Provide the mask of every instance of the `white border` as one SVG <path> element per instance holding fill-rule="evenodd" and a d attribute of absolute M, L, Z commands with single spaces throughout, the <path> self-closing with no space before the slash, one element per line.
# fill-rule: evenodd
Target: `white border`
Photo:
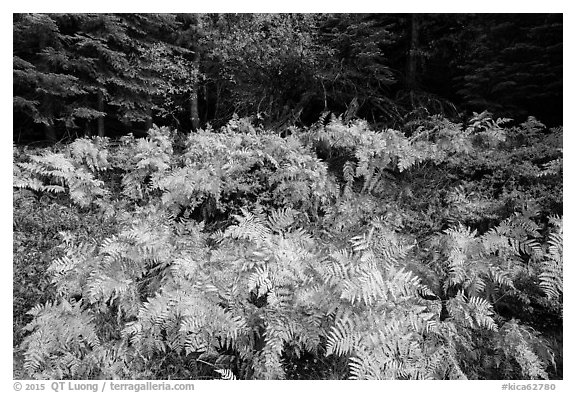
<path fill-rule="evenodd" d="M 11 236 L 12 208 L 11 173 L 12 79 L 12 13 L 17 12 L 379 12 L 400 13 L 413 12 L 436 13 L 544 13 L 549 12 L 564 13 L 564 109 L 565 167 L 564 191 L 566 200 L 570 202 L 565 205 L 565 242 L 564 313 L 565 317 L 564 352 L 564 381 L 549 381 L 556 383 L 556 391 L 575 391 L 567 389 L 569 385 L 576 387 L 574 374 L 574 358 L 571 348 L 574 348 L 574 289 L 571 284 L 574 278 L 574 215 L 572 170 L 575 166 L 572 151 L 576 131 L 572 95 L 574 91 L 574 30 L 575 23 L 573 2 L 552 0 L 542 1 L 505 1 L 501 0 L 459 1 L 434 0 L 426 1 L 357 0 L 344 2 L 303 0 L 278 1 L 228 0 L 164 2 L 154 1 L 143 3 L 102 0 L 96 2 L 70 1 L 29 0 L 14 2 L 2 1 L 1 23 L 2 51 L 2 90 L 0 106 L 5 117 L 0 146 L 2 185 L 6 188 L 2 195 L 2 245 L 3 266 L 1 293 L 3 301 L 0 309 L 2 317 L 0 348 L 0 386 L 2 391 L 13 392 L 12 375 L 12 251 Z M 198 381 L 195 390 L 202 391 L 216 389 L 253 392 L 280 388 L 309 390 L 316 389 L 360 389 L 374 391 L 390 390 L 395 391 L 410 389 L 443 392 L 457 391 L 478 392 L 500 392 L 502 383 L 514 381 L 470 381 L 466 382 L 418 381 L 382 381 L 378 382 L 322 381 L 293 381 L 279 382 L 257 381 L 248 382 L 240 381 L 227 383 Z"/>

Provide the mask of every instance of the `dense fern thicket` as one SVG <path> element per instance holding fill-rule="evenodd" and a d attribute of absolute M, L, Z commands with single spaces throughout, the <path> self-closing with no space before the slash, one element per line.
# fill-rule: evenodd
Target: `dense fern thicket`
<path fill-rule="evenodd" d="M 516 127 L 482 112 L 463 125 L 435 116 L 420 122 L 410 135 L 391 129 L 371 129 L 366 122 L 324 118 L 308 129 L 292 128 L 289 136 L 280 136 L 236 117 L 220 130 L 205 129 L 185 135 L 154 126 L 145 138 L 136 137 L 79 139 L 68 145 L 42 149 L 14 148 L 14 333 L 15 377 L 41 379 L 189 379 L 212 378 L 263 379 L 306 378 L 329 379 L 562 379 L 562 324 L 563 318 L 562 129 L 548 129 L 532 117 Z"/>

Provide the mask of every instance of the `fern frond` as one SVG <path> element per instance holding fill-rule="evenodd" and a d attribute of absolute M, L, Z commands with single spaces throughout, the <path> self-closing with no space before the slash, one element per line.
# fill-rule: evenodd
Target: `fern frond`
<path fill-rule="evenodd" d="M 261 219 L 256 216 L 252 213 L 247 211 L 243 211 L 243 216 L 234 215 L 239 224 L 228 227 L 224 233 L 224 236 L 239 239 L 244 239 L 253 241 L 257 243 L 263 243 L 270 237 L 271 233 L 270 229 L 263 223 Z"/>
<path fill-rule="evenodd" d="M 215 369 L 214 371 L 220 374 L 221 376 L 220 380 L 236 380 L 236 377 L 232 371 L 233 370 L 227 369 Z"/>
<path fill-rule="evenodd" d="M 282 232 L 290 227 L 295 221 L 295 216 L 296 212 L 292 209 L 288 208 L 283 208 L 271 212 L 268 218 L 269 225 L 272 230 L 276 232 Z"/>
<path fill-rule="evenodd" d="M 360 339 L 355 329 L 355 323 L 350 319 L 345 317 L 336 321 L 335 325 L 331 329 L 327 342 L 327 356 L 333 353 L 339 356 L 342 356 L 350 354 L 354 352 L 358 346 Z"/>

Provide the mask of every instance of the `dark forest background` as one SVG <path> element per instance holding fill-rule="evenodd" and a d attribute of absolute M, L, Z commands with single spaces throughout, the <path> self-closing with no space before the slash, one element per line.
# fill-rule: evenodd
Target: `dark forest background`
<path fill-rule="evenodd" d="M 169 126 L 186 131 L 210 125 L 220 127 L 235 114 L 281 132 L 291 125 L 304 126 L 314 123 L 326 112 L 365 119 L 376 126 L 400 128 L 409 134 L 411 122 L 437 113 L 454 120 L 465 120 L 474 112 L 489 111 L 498 117 L 507 117 L 522 122 L 530 114 L 549 126 L 562 125 L 562 14 L 14 14 L 13 19 L 14 41 L 13 54 L 14 142 L 21 144 L 72 140 L 80 136 L 98 135 L 114 137 L 131 132 L 141 136 L 153 124 Z"/>

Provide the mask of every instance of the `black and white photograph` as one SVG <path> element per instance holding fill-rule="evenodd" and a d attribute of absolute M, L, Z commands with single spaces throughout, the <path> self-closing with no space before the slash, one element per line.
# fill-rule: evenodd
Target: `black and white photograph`
<path fill-rule="evenodd" d="M 552 390 L 564 379 L 563 342 L 563 13 L 518 13 L 331 12 L 161 12 L 104 12 L 12 13 L 12 296 L 12 378 L 23 390 L 96 391 L 119 390 L 154 391 L 153 382 L 129 387 L 121 381 L 156 381 L 159 389 L 193 391 L 195 382 L 219 380 L 386 380 L 411 380 L 499 380 L 492 390 Z"/>

